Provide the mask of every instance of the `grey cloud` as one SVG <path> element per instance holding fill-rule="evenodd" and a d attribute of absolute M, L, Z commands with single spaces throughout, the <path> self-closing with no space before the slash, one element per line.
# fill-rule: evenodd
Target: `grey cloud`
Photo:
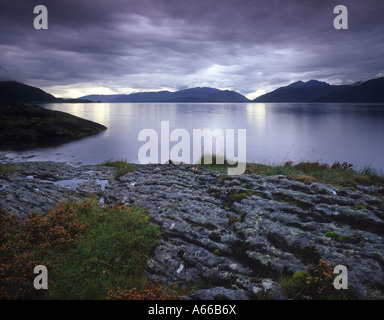
<path fill-rule="evenodd" d="M 382 20 L 384 13 L 384 3 L 380 0 L 349 0 L 346 4 L 349 10 L 350 30 L 336 31 L 333 27 L 333 8 L 339 1 L 329 0 L 316 1 L 306 0 L 289 1 L 277 0 L 168 0 L 112 1 L 90 0 L 42 1 L 18 0 L 5 3 L 0 13 L 0 49 L 4 53 L 0 62 L 0 77 L 5 78 L 9 73 L 36 86 L 74 85 L 85 83 L 104 83 L 114 90 L 123 87 L 153 90 L 163 87 L 182 88 L 200 84 L 233 88 L 245 94 L 261 89 L 270 89 L 297 80 L 318 77 L 322 80 L 343 82 L 365 80 L 384 72 L 384 26 Z M 46 4 L 49 14 L 49 30 L 33 30 L 33 7 L 38 4 Z"/>

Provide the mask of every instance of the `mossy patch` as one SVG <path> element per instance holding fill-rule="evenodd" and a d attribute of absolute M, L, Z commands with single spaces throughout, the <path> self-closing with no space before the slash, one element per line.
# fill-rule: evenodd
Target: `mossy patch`
<path fill-rule="evenodd" d="M 0 165 L 0 176 L 2 175 L 6 175 L 15 173 L 19 171 L 21 169 L 16 166 L 1 164 Z"/>
<path fill-rule="evenodd" d="M 355 300 L 360 298 L 350 285 L 347 289 L 339 290 L 335 289 L 333 282 L 336 276 L 333 272 L 333 268 L 325 261 L 323 259 L 319 259 L 318 263 L 308 266 L 306 271 L 299 271 L 297 272 L 287 279 L 280 280 L 281 287 L 284 293 L 288 298 L 299 299 L 307 298 L 318 300 L 348 300 L 350 299 Z"/>
<path fill-rule="evenodd" d="M 289 194 L 285 192 L 275 192 L 273 196 L 274 196 L 274 200 L 279 202 L 286 203 L 287 203 L 305 210 L 312 210 L 313 206 L 314 205 L 310 203 L 296 198 Z"/>
<path fill-rule="evenodd" d="M 226 203 L 225 207 L 227 210 L 230 209 L 235 202 L 240 202 L 245 199 L 249 198 L 254 195 L 258 196 L 259 194 L 257 191 L 253 190 L 244 191 L 238 190 L 231 190 L 227 193 L 226 198 Z"/>
<path fill-rule="evenodd" d="M 211 187 L 207 189 L 207 193 L 217 199 L 220 199 L 225 196 L 222 195 L 224 195 L 224 191 L 222 189 L 215 187 Z"/>
<path fill-rule="evenodd" d="M 239 220 L 240 222 L 244 222 L 245 219 L 247 215 L 247 212 L 243 211 L 240 213 L 240 219 Z"/>
<path fill-rule="evenodd" d="M 310 279 L 310 274 L 306 271 L 299 271 L 294 274 L 290 280 L 290 284 L 292 288 L 299 289 L 301 289 L 306 286 L 305 285 L 308 279 L 309 277 Z"/>
<path fill-rule="evenodd" d="M 355 244 L 359 241 L 354 238 L 355 237 L 347 236 L 340 236 L 338 239 L 339 242 L 350 243 Z"/>
<path fill-rule="evenodd" d="M 310 211 L 310 215 L 312 216 L 315 221 L 319 221 L 323 219 L 323 215 L 318 212 L 312 211 Z"/>
<path fill-rule="evenodd" d="M 339 242 L 345 243 L 362 245 L 362 243 L 357 239 L 351 236 L 342 236 L 335 232 L 328 232 L 324 235 L 327 237 L 332 238 Z"/>
<path fill-rule="evenodd" d="M 258 277 L 255 277 L 251 278 L 250 282 L 252 283 L 261 284 L 262 282 L 262 280 Z"/>
<path fill-rule="evenodd" d="M 341 236 L 337 233 L 335 232 L 328 232 L 324 235 L 327 237 L 332 238 L 336 240 Z"/>

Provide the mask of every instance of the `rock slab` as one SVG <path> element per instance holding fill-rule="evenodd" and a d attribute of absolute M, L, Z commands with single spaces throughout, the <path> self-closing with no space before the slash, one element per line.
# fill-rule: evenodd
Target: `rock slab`
<path fill-rule="evenodd" d="M 145 208 L 152 222 L 160 225 L 164 237 L 147 262 L 147 273 L 150 278 L 168 283 L 176 281 L 204 282 L 211 288 L 195 291 L 190 298 L 195 299 L 258 299 L 268 294 L 277 299 L 286 299 L 278 283 L 279 278 L 304 270 L 313 262 L 321 258 L 333 266 L 344 265 L 348 270 L 348 281 L 363 298 L 384 299 L 383 293 L 375 289 L 374 284 L 384 284 L 384 229 L 383 200 L 384 192 L 383 188 L 359 186 L 354 190 L 347 188 L 341 189 L 317 183 L 306 184 L 288 179 L 283 176 L 264 177 L 257 175 L 226 176 L 220 172 L 184 165 L 141 165 L 134 171 L 114 180 L 115 169 L 101 166 L 72 167 L 63 163 L 43 162 L 26 162 L 18 164 L 20 171 L 12 175 L 0 177 L 0 205 L 23 218 L 28 211 L 37 210 L 43 213 L 62 199 L 83 199 L 91 193 L 96 194 L 108 205 L 118 202 L 129 205 L 138 205 Z M 342 238 L 330 237 L 336 233 Z"/>

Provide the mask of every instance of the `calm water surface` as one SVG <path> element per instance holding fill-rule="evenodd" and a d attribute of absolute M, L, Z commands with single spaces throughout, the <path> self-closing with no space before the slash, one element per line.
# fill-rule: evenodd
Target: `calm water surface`
<path fill-rule="evenodd" d="M 138 150 L 145 142 L 138 142 L 138 135 L 141 130 L 147 128 L 156 130 L 160 136 L 160 121 L 169 121 L 171 131 L 178 128 L 186 129 L 192 135 L 193 129 L 232 129 L 247 129 L 247 161 L 271 164 L 280 164 L 288 160 L 295 162 L 304 161 L 319 161 L 331 164 L 336 161 L 353 163 L 355 168 L 361 168 L 367 165 L 384 171 L 384 105 L 374 104 L 295 104 L 289 103 L 269 104 L 225 104 L 151 103 L 147 104 L 123 103 L 100 103 L 96 104 L 48 104 L 44 106 L 49 109 L 62 111 L 103 124 L 108 127 L 106 131 L 97 135 L 51 148 L 44 148 L 18 152 L 3 152 L 2 155 L 15 160 L 49 160 L 66 162 L 70 164 L 95 164 L 112 159 L 126 159 L 131 162 L 138 162 Z M 170 148 L 177 142 L 170 142 Z"/>

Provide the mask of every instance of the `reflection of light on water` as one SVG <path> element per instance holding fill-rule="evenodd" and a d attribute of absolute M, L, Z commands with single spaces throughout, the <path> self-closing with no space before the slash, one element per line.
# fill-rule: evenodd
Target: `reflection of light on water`
<path fill-rule="evenodd" d="M 108 126 L 110 122 L 110 103 L 62 103 L 58 104 L 47 104 L 43 107 L 52 110 L 65 112 L 78 117 L 82 118 Z"/>
<path fill-rule="evenodd" d="M 260 104 L 254 103 L 234 105 L 230 104 L 164 104 L 139 103 L 135 104 L 125 103 L 94 103 L 76 104 L 64 103 L 44 105 L 47 109 L 57 110 L 70 113 L 105 125 L 109 129 L 99 134 L 59 145 L 19 151 L 0 151 L 0 162 L 47 161 L 65 162 L 77 166 L 84 164 L 97 164 L 112 159 L 126 159 L 131 162 L 138 163 L 138 150 L 143 144 L 137 138 L 140 130 L 147 128 L 155 130 L 160 137 L 160 121 L 169 121 L 170 133 L 175 129 L 184 128 L 192 137 L 193 129 L 234 129 L 247 128 L 247 161 L 281 164 L 285 160 L 296 162 L 311 160 L 325 162 L 332 164 L 336 161 L 346 161 L 354 164 L 355 169 L 371 163 L 377 169 L 383 169 L 384 149 L 377 146 L 384 146 L 384 128 L 381 120 L 384 116 L 384 105 L 318 104 L 277 104 L 272 103 Z M 178 142 L 170 140 L 170 150 Z M 0 189 L 5 187 L 0 184 Z M 239 140 L 235 138 L 235 143 Z M 192 155 L 192 145 L 190 149 Z"/>
<path fill-rule="evenodd" d="M 44 107 L 51 110 L 60 111 L 88 120 L 104 125 L 108 128 L 110 125 L 110 120 L 111 104 L 109 103 L 62 103 L 58 104 L 46 104 Z M 107 130 L 103 132 L 103 136 L 108 136 L 110 131 Z"/>
<path fill-rule="evenodd" d="M 247 104 L 246 108 L 247 118 L 247 126 L 255 128 L 259 130 L 264 130 L 265 126 L 266 116 L 266 108 L 265 104 L 261 103 L 256 103 L 258 104 Z"/>
<path fill-rule="evenodd" d="M 109 103 L 100 103 L 93 105 L 92 103 L 94 113 L 91 113 L 94 117 L 92 121 L 102 124 L 107 127 L 111 126 L 110 125 L 110 111 L 111 107 Z M 108 132 L 105 133 L 108 135 Z"/>
<path fill-rule="evenodd" d="M 85 118 L 85 109 L 84 104 L 80 103 L 73 104 L 69 103 L 63 103 L 61 104 L 52 104 L 46 105 L 47 109 L 58 111 L 65 112 L 78 117 Z M 87 119 L 90 120 L 92 119 Z"/>
<path fill-rule="evenodd" d="M 265 126 L 266 120 L 266 105 L 262 103 L 253 103 L 246 105 L 246 119 L 248 135 L 250 138 L 247 142 L 247 160 L 252 162 L 265 162 L 265 157 L 268 157 L 268 144 L 266 147 L 266 130 Z"/>

